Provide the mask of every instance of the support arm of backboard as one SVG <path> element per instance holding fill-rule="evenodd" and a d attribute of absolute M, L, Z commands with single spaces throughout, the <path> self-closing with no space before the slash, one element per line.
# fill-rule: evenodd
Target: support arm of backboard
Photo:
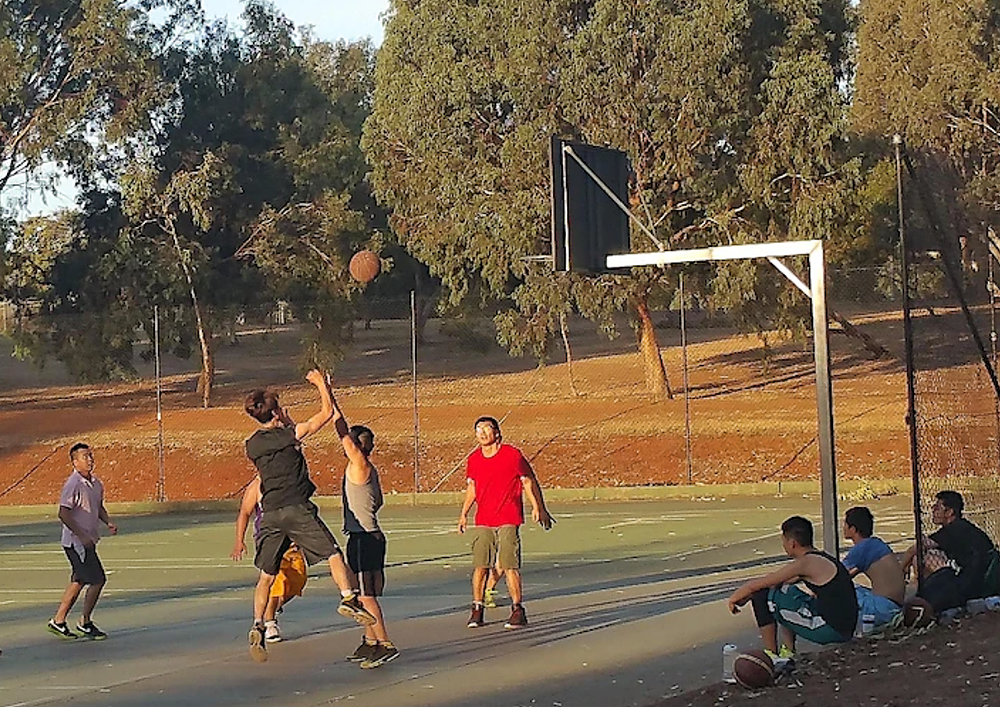
<path fill-rule="evenodd" d="M 637 217 L 632 212 L 607 185 L 574 151 L 571 145 L 563 145 L 563 149 L 564 155 L 568 155 L 573 158 L 580 167 L 605 193 L 628 217 L 636 223 L 639 227 L 653 242 L 660 251 L 664 250 L 664 246 L 662 242 L 658 240 L 653 232 Z"/>
<path fill-rule="evenodd" d="M 735 245 L 701 249 L 607 255 L 607 268 L 615 268 L 757 258 L 766 258 L 811 299 L 816 383 L 816 394 L 821 483 L 823 546 L 828 553 L 837 556 L 839 552 L 839 525 L 836 480 L 832 399 L 825 279 L 825 260 L 822 240 L 812 240 L 759 244 Z M 809 288 L 777 258 L 803 254 L 809 257 L 810 283 Z"/>

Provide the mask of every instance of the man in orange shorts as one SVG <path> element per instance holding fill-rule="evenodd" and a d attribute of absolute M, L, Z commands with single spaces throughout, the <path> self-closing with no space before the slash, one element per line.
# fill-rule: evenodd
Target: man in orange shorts
<path fill-rule="evenodd" d="M 307 563 L 298 548 L 293 544 L 283 555 L 279 572 L 276 576 L 271 588 L 268 603 L 265 610 L 265 641 L 272 643 L 280 642 L 282 638 L 276 617 L 286 603 L 296 596 L 301 596 L 308 577 Z M 251 516 L 254 516 L 254 536 L 258 534 L 262 515 L 260 479 L 257 475 L 245 490 L 236 522 L 236 540 L 231 556 L 233 560 L 241 560 L 246 551 L 245 534 Z"/>

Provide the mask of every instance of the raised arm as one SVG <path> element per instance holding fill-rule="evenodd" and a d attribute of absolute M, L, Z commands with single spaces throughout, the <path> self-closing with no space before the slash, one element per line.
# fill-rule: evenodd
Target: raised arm
<path fill-rule="evenodd" d="M 333 418 L 335 429 L 348 459 L 348 464 L 346 473 L 349 481 L 355 484 L 366 484 L 371 474 L 370 466 L 367 457 L 349 433 L 349 427 L 345 417 L 337 402 L 331 390 L 331 401 L 333 412 Z"/>
<path fill-rule="evenodd" d="M 332 419 L 333 411 L 332 397 L 325 375 L 316 369 L 312 369 L 307 375 L 305 379 L 316 387 L 320 397 L 321 409 L 306 421 L 295 424 L 295 433 L 296 439 L 301 440 L 318 431 Z"/>

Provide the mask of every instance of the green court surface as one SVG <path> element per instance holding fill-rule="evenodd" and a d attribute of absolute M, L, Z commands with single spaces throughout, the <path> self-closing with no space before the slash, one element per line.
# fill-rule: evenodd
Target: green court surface
<path fill-rule="evenodd" d="M 723 601 L 739 582 L 780 558 L 777 525 L 792 513 L 818 519 L 819 501 L 815 496 L 771 496 L 649 501 L 549 503 L 558 523 L 550 533 L 527 525 L 523 532 L 525 600 L 530 626 L 514 631 L 502 628 L 510 607 L 487 610 L 487 627 L 466 629 L 470 599 L 468 554 L 464 539 L 455 532 L 458 507 L 388 505 L 381 517 L 389 538 L 388 586 L 383 602 L 390 634 L 402 652 L 397 660 L 376 670 L 363 670 L 343 659 L 359 642 L 359 628 L 334 612 L 339 597 L 323 565 L 312 567 L 305 596 L 290 603 L 280 620 L 286 641 L 270 647 L 268 663 L 252 663 L 246 646 L 255 571 L 250 560 L 231 562 L 234 511 L 116 516 L 120 535 L 103 539 L 99 549 L 110 579 L 93 619 L 110 635 L 106 642 L 64 641 L 44 631 L 68 579 L 68 564 L 59 545 L 59 524 L 53 513 L 3 511 L 0 526 L 0 707 L 70 703 L 77 705 L 324 705 L 357 699 L 369 707 L 507 705 L 641 705 L 718 679 L 723 643 L 753 644 L 755 631 L 750 611 L 732 618 Z M 876 514 L 876 532 L 899 549 L 913 535 L 909 497 L 867 502 Z M 339 529 L 339 508 L 324 505 L 323 515 L 334 530 Z"/>

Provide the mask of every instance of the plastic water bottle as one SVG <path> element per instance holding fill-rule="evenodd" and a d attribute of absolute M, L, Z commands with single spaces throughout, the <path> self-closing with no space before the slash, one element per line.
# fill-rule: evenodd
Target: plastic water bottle
<path fill-rule="evenodd" d="M 875 616 L 872 614 L 864 614 L 862 617 L 862 636 L 868 636 L 874 633 L 875 625 Z"/>
<path fill-rule="evenodd" d="M 736 658 L 739 652 L 738 646 L 734 644 L 727 644 L 723 646 L 723 663 L 722 678 L 725 683 L 735 683 L 734 668 Z"/>
<path fill-rule="evenodd" d="M 870 635 L 874 632 L 875 622 L 875 616 L 872 614 L 859 614 L 854 635 L 857 638 L 861 638 Z"/>
<path fill-rule="evenodd" d="M 984 613 L 988 610 L 987 607 L 986 600 L 982 598 L 975 598 L 967 601 L 966 605 L 966 609 L 968 613 L 973 615 L 977 614 Z"/>
<path fill-rule="evenodd" d="M 939 623 L 944 624 L 948 624 L 955 620 L 961 613 L 961 609 L 957 608 L 952 608 L 944 611 L 940 614 L 939 619 Z"/>

